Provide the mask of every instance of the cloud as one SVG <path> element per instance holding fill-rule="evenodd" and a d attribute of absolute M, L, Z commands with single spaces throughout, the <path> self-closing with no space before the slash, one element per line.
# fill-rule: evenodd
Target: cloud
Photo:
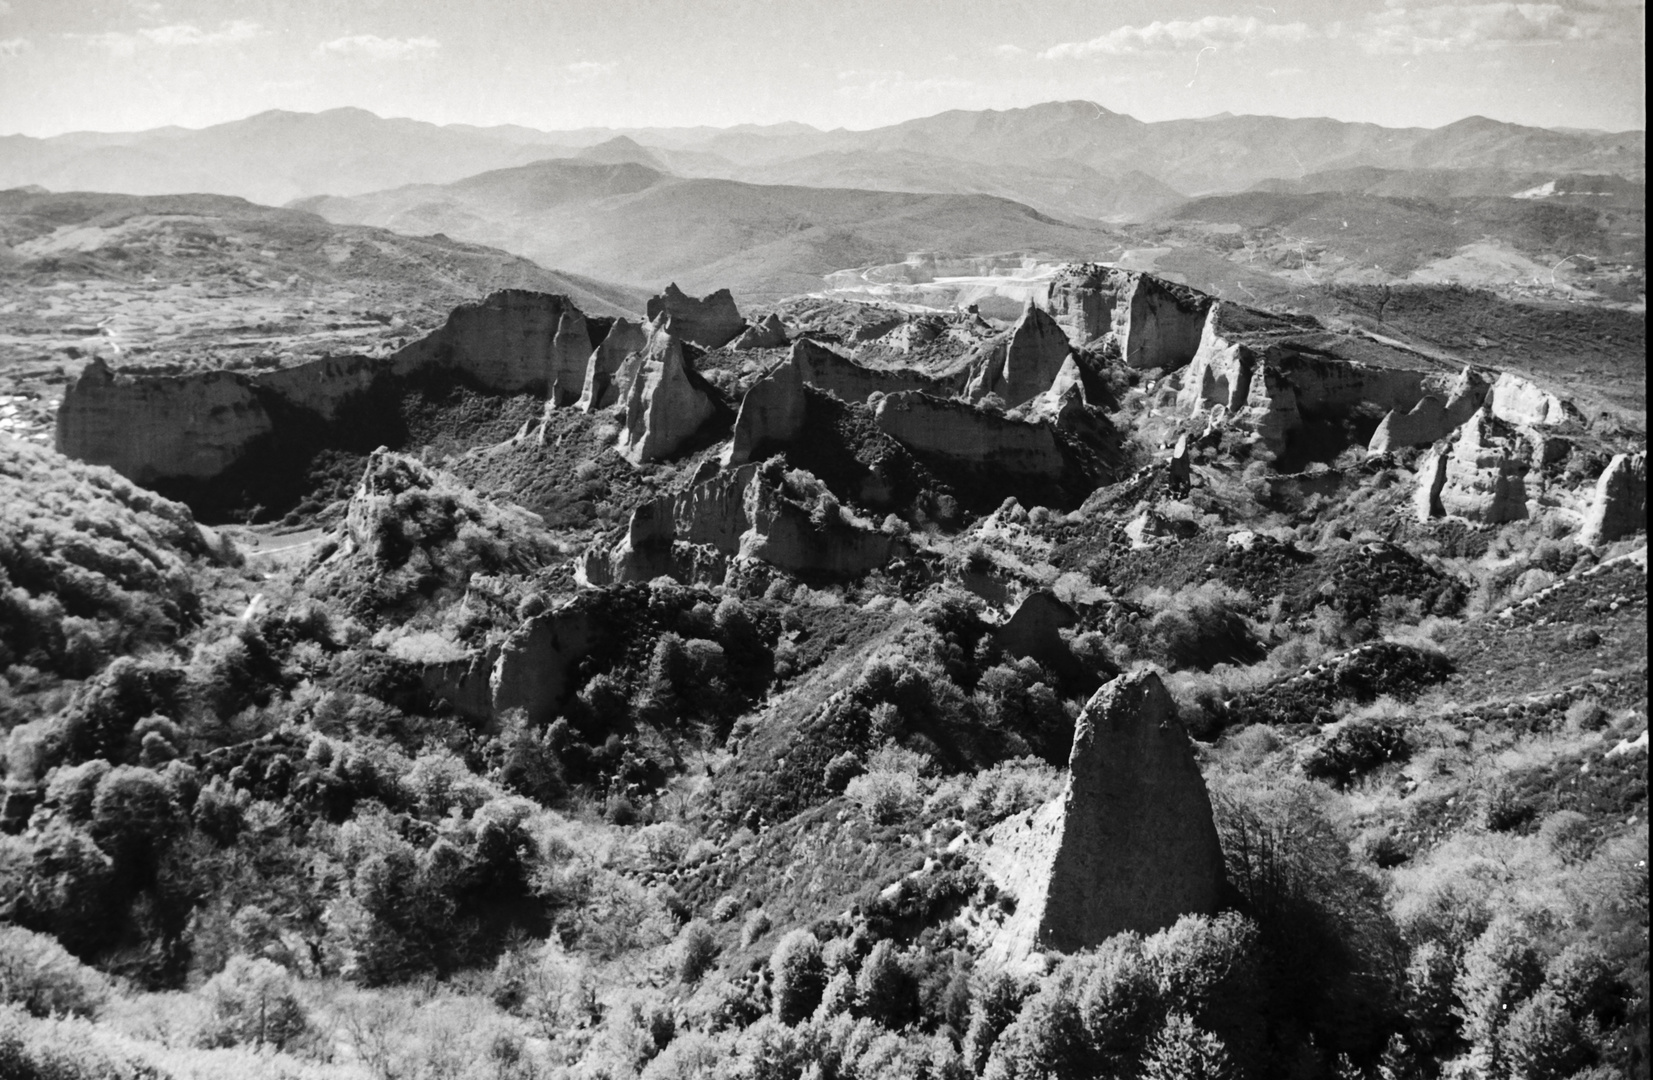
<path fill-rule="evenodd" d="M 1258 42 L 1300 43 L 1317 35 L 1305 22 L 1266 23 L 1254 17 L 1207 16 L 1197 20 L 1156 21 L 1145 26 L 1123 26 L 1087 41 L 1060 43 L 1039 53 L 1041 59 L 1054 60 L 1171 52 L 1190 49 L 1241 47 Z"/>
<path fill-rule="evenodd" d="M 0 39 L 0 58 L 13 58 L 32 48 L 32 42 L 25 38 Z"/>
<path fill-rule="evenodd" d="M 207 47 L 240 42 L 261 36 L 268 32 L 255 21 L 237 20 L 225 24 L 217 30 L 207 31 L 191 24 L 174 24 L 138 30 L 134 32 L 111 31 L 98 34 L 65 36 L 82 40 L 107 50 L 116 56 L 131 57 L 141 48 Z"/>
<path fill-rule="evenodd" d="M 996 56 L 1007 59 L 1014 59 L 1027 55 L 1027 50 L 1016 45 L 1007 43 L 995 46 L 990 51 Z"/>
<path fill-rule="evenodd" d="M 370 34 L 361 34 L 342 37 L 321 43 L 318 47 L 319 54 L 346 57 L 361 57 L 379 61 L 401 59 L 433 53 L 440 48 L 440 42 L 430 37 L 404 38 L 387 38 Z"/>
<path fill-rule="evenodd" d="M 610 62 L 584 61 L 577 61 L 565 65 L 565 81 L 569 83 L 582 83 L 594 81 L 612 73 L 616 68 L 617 64 Z"/>
<path fill-rule="evenodd" d="M 1620 5 L 1498 2 L 1492 3 L 1406 7 L 1391 3 L 1389 10 L 1369 15 L 1352 29 L 1352 39 L 1367 52 L 1377 54 L 1413 54 L 1480 51 L 1591 40 L 1613 33 L 1614 12 L 1629 14 L 1635 9 Z"/>

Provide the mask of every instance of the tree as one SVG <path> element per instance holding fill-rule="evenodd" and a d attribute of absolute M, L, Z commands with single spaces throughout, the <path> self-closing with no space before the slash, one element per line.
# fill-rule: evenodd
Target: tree
<path fill-rule="evenodd" d="M 769 963 L 775 1016 L 784 1024 L 795 1025 L 809 1017 L 818 1006 L 825 986 L 825 972 L 820 943 L 807 929 L 797 929 L 783 936 L 772 953 Z"/>
<path fill-rule="evenodd" d="M 1186 1013 L 1172 1013 L 1149 1048 L 1142 1075 L 1145 1080 L 1229 1080 L 1234 1074 L 1227 1051 L 1220 1039 L 1196 1026 Z"/>

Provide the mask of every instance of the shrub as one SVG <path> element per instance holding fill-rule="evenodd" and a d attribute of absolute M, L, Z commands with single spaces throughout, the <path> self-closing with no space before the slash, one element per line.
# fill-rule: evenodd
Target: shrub
<path fill-rule="evenodd" d="M 715 938 L 708 924 L 702 920 L 696 919 L 686 924 L 679 933 L 676 943 L 676 966 L 679 979 L 685 983 L 697 983 L 714 963 L 718 950 Z"/>
<path fill-rule="evenodd" d="M 0 926 L 0 1001 L 17 1005 L 33 1016 L 75 1015 L 94 1018 L 112 992 L 109 982 L 101 973 L 82 964 L 52 937 L 13 926 Z"/>
<path fill-rule="evenodd" d="M 760 908 L 754 910 L 749 913 L 743 923 L 741 933 L 741 940 L 743 947 L 749 947 L 768 933 L 773 923 L 767 912 Z"/>
<path fill-rule="evenodd" d="M 1492 1063 L 1501 1057 L 1497 1037 L 1510 1012 L 1537 989 L 1543 977 L 1543 965 L 1533 944 L 1530 929 L 1508 916 L 1498 916 L 1466 951 L 1461 961 L 1454 988 L 1459 1003 L 1456 1011 L 1462 1022 L 1462 1033 L 1476 1051 Z"/>
<path fill-rule="evenodd" d="M 1303 768 L 1307 775 L 1343 787 L 1375 768 L 1386 763 L 1406 761 L 1410 754 L 1410 747 L 1405 737 L 1405 726 L 1399 723 L 1380 719 L 1350 720 L 1304 759 Z"/>
<path fill-rule="evenodd" d="M 856 1005 L 860 1013 L 893 1030 L 899 1030 L 914 1018 L 917 1002 L 915 982 L 897 954 L 894 946 L 888 939 L 878 941 L 864 961 L 856 978 Z"/>
<path fill-rule="evenodd" d="M 823 773 L 823 780 L 828 790 L 836 793 L 845 791 L 851 781 L 865 772 L 865 768 L 858 754 L 849 749 L 832 758 L 827 764 Z"/>
<path fill-rule="evenodd" d="M 1170 1015 L 1149 1048 L 1142 1074 L 1144 1080 L 1229 1080 L 1234 1074 L 1226 1048 L 1218 1037 L 1197 1027 L 1187 1014 L 1178 1012 Z"/>
<path fill-rule="evenodd" d="M 809 930 L 797 929 L 783 936 L 770 956 L 769 967 L 775 1015 L 781 1022 L 790 1026 L 808 1018 L 818 1007 L 826 983 L 820 943 Z"/>
<path fill-rule="evenodd" d="M 211 1016 L 201 1036 L 206 1046 L 228 1046 L 249 1044 L 282 1050 L 299 1042 L 308 1032 L 309 1022 L 294 981 L 287 971 L 271 961 L 238 955 L 231 958 L 225 968 L 200 990 L 211 1010 Z"/>

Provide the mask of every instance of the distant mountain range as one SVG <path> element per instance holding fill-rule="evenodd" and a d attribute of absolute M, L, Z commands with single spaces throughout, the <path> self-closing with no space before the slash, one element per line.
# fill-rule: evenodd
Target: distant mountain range
<path fill-rule="evenodd" d="M 317 197 L 292 204 L 338 223 L 374 225 L 410 234 L 441 233 L 519 253 L 546 265 L 618 282 L 656 284 L 672 280 L 692 291 L 729 287 L 745 301 L 765 301 L 820 288 L 822 276 L 837 269 L 898 261 L 911 251 L 978 252 L 1030 251 L 1059 260 L 1093 258 L 1122 249 L 1121 237 L 1098 224 L 1064 222 L 1007 199 L 977 194 L 940 194 L 756 184 L 719 179 L 678 177 L 631 162 L 609 165 L 570 160 L 553 160 L 485 173 L 446 185 L 413 185 L 355 197 Z"/>
<path fill-rule="evenodd" d="M 36 184 L 55 190 L 116 191 L 133 194 L 200 192 L 237 195 L 270 205 L 315 195 L 355 195 L 410 184 L 444 184 L 479 173 L 555 157 L 638 164 L 688 177 L 915 192 L 1001 195 L 1063 217 L 1140 221 L 1186 195 L 1238 192 L 1269 180 L 1293 181 L 1334 170 L 1495 170 L 1510 174 L 1608 174 L 1645 181 L 1645 134 L 1546 130 L 1473 117 L 1438 129 L 1392 128 L 1327 119 L 1229 115 L 1150 123 L 1075 100 L 1002 111 L 955 111 L 866 131 L 823 131 L 798 123 L 727 128 L 537 130 L 518 126 L 437 125 L 406 119 L 383 119 L 357 108 L 310 114 L 275 111 L 199 130 L 165 128 L 126 134 L 73 133 L 49 138 L 0 137 L 0 187 Z"/>

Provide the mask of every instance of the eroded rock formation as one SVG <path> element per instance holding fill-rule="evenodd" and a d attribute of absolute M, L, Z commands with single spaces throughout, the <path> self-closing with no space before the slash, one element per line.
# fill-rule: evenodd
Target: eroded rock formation
<path fill-rule="evenodd" d="M 1115 269 L 1094 263 L 1067 267 L 1054 278 L 1048 292 L 1050 313 L 1075 345 L 1092 345 L 1112 334 L 1127 365 L 1140 368 L 1176 368 L 1188 363 L 1198 351 L 1211 297 L 1146 273 Z"/>
<path fill-rule="evenodd" d="M 652 335 L 636 377 L 631 380 L 627 393 L 625 422 L 617 447 L 620 453 L 635 464 L 668 457 L 684 445 L 717 410 L 705 390 L 690 377 L 684 358 L 681 341 L 670 331 L 661 330 Z"/>
<path fill-rule="evenodd" d="M 1392 408 L 1384 417 L 1368 445 L 1368 453 L 1376 454 L 1416 446 L 1426 446 L 1445 438 L 1480 409 L 1487 395 L 1488 383 L 1479 373 L 1466 366 L 1455 381 L 1441 393 L 1427 393 L 1407 412 Z"/>
<path fill-rule="evenodd" d="M 1018 900 L 991 951 L 1011 961 L 1038 951 L 1072 952 L 1096 945 L 1119 932 L 1154 933 L 1185 915 L 1216 913 L 1224 890 L 1223 859 L 1208 795 L 1174 702 L 1156 674 L 1140 671 L 1114 679 L 1093 695 L 1077 722 L 1065 793 L 1042 807 L 1011 817 L 993 830 L 979 857 L 988 876 Z"/>
<path fill-rule="evenodd" d="M 1420 464 L 1415 508 L 1421 521 L 1431 517 L 1454 516 L 1495 525 L 1528 517 L 1525 477 L 1527 455 L 1519 437 L 1496 419 L 1488 406 L 1476 412 L 1462 427 L 1454 440 L 1438 444 Z"/>
<path fill-rule="evenodd" d="M 1008 335 L 986 347 L 973 363 L 965 392 L 973 401 L 994 393 L 1009 407 L 1013 408 L 1050 389 L 1072 352 L 1062 328 L 1046 313 L 1030 301 Z"/>
<path fill-rule="evenodd" d="M 796 486 L 814 484 L 809 475 L 788 473 L 779 459 L 741 466 L 642 505 L 634 511 L 625 536 L 611 550 L 599 546 L 587 552 L 579 571 L 586 584 L 599 585 L 619 581 L 645 581 L 666 575 L 682 581 L 720 582 L 729 559 L 758 560 L 800 576 L 841 580 L 856 577 L 886 564 L 895 550 L 896 540 L 844 511 L 824 490 L 805 490 Z"/>
<path fill-rule="evenodd" d="M 749 389 L 742 399 L 730 442 L 722 457 L 723 466 L 742 465 L 760 456 L 764 448 L 784 446 L 798 437 L 803 431 L 807 406 L 803 365 L 797 358 L 800 344 L 786 360 L 772 368 Z"/>
<path fill-rule="evenodd" d="M 586 321 L 582 313 L 570 305 L 560 316 L 552 345 L 548 383 L 548 401 L 554 408 L 574 404 L 582 394 L 592 347 Z"/>
<path fill-rule="evenodd" d="M 787 344 L 787 337 L 784 325 L 777 313 L 772 312 L 755 324 L 749 325 L 733 342 L 732 348 L 736 350 L 747 350 L 782 347 Z"/>
<path fill-rule="evenodd" d="M 377 386 L 446 371 L 483 390 L 500 393 L 545 392 L 553 385 L 558 328 L 570 314 L 567 348 L 575 348 L 585 320 L 565 297 L 508 289 L 454 310 L 442 328 L 386 357 L 327 358 L 280 370 L 255 374 L 219 371 L 177 376 L 126 376 L 113 373 L 101 362 L 90 363 L 66 394 L 57 417 L 57 448 L 67 456 L 110 467 L 144 485 L 176 479 L 210 480 L 238 463 L 264 437 L 302 429 L 310 437 L 322 437 L 351 405 Z"/>
<path fill-rule="evenodd" d="M 1504 422 L 1526 426 L 1557 426 L 1581 418 L 1576 408 L 1556 395 L 1542 389 L 1532 382 L 1505 371 L 1495 380 L 1488 395 L 1489 406 L 1493 415 Z"/>
<path fill-rule="evenodd" d="M 874 419 L 881 430 L 921 455 L 938 457 L 977 467 L 990 464 L 1007 473 L 1056 475 L 1063 469 L 1063 456 L 1051 423 L 1014 420 L 973 407 L 968 403 L 911 391 L 886 396 L 877 405 Z"/>
<path fill-rule="evenodd" d="M 1587 508 L 1580 536 L 1580 543 L 1593 546 L 1612 542 L 1646 529 L 1646 494 L 1647 488 L 1646 455 L 1645 451 L 1634 454 L 1619 454 L 1614 456 L 1597 481 L 1592 498 Z"/>
<path fill-rule="evenodd" d="M 817 388 L 828 392 L 847 402 L 863 402 L 876 393 L 890 394 L 906 391 L 921 391 L 937 394 L 950 393 L 945 381 L 908 368 L 872 368 L 858 363 L 813 340 L 801 339 L 793 344 L 791 359 L 799 368 L 803 381 Z"/>
<path fill-rule="evenodd" d="M 689 297 L 673 282 L 660 294 L 650 299 L 645 313 L 650 322 L 655 322 L 663 315 L 668 318 L 671 332 L 684 340 L 706 349 L 722 347 L 744 332 L 746 325 L 728 289 L 722 289 L 701 298 Z"/>
<path fill-rule="evenodd" d="M 620 401 L 623 387 L 619 381 L 619 374 L 627 358 L 640 353 L 647 347 L 648 333 L 644 325 L 621 318 L 616 320 L 603 340 L 590 354 L 586 365 L 581 394 L 577 406 L 588 413 L 611 407 Z"/>

